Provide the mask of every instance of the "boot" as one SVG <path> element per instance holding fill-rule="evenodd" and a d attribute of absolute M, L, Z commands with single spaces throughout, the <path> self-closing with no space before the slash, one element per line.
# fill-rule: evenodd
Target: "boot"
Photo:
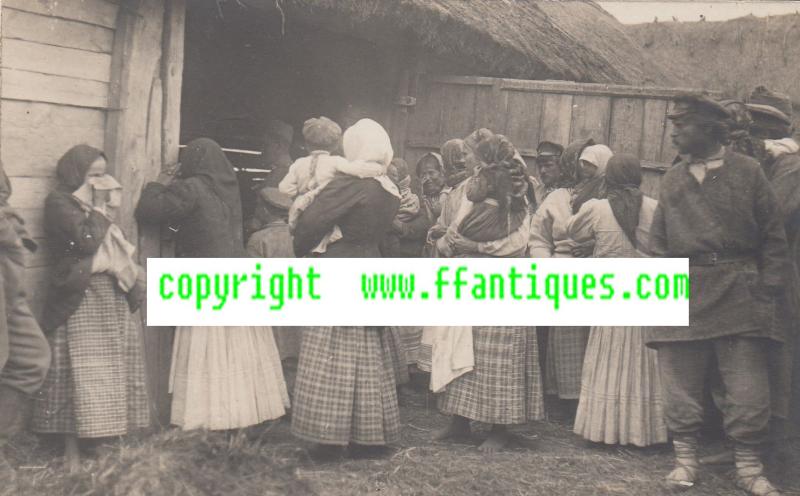
<path fill-rule="evenodd" d="M 680 491 L 688 490 L 694 486 L 698 479 L 699 463 L 697 455 L 698 440 L 696 434 L 675 435 L 673 442 L 675 453 L 675 467 L 666 478 L 666 483 L 669 488 Z"/>
<path fill-rule="evenodd" d="M 737 486 L 752 495 L 757 496 L 780 496 L 781 494 L 770 482 L 763 474 L 763 465 L 761 461 L 759 450 L 754 446 L 737 443 L 735 447 L 736 482 Z"/>
<path fill-rule="evenodd" d="M 5 457 L 4 449 L 9 440 L 16 434 L 23 430 L 28 413 L 29 400 L 25 394 L 7 386 L 0 384 L 0 496 L 15 494 L 17 489 L 16 480 L 16 472 Z"/>

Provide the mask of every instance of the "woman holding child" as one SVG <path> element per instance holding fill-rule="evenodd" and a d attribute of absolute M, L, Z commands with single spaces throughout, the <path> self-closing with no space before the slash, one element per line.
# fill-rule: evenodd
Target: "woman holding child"
<path fill-rule="evenodd" d="M 338 455 L 344 446 L 384 446 L 398 441 L 400 432 L 399 412 L 391 347 L 392 334 L 382 327 L 311 327 L 304 331 L 294 395 L 292 431 L 298 437 L 318 444 L 316 455 L 327 457 Z M 339 226 L 340 238 L 329 243 L 319 256 L 330 258 L 380 257 L 379 242 L 390 227 L 400 204 L 400 194 L 397 187 L 386 174 L 393 157 L 393 152 L 388 134 L 377 122 L 364 118 L 345 132 L 342 141 L 345 156 L 351 169 L 377 171 L 370 176 L 359 177 L 340 173 L 317 193 L 316 197 L 298 218 L 294 235 L 295 252 L 299 256 L 307 256 Z"/>
<path fill-rule="evenodd" d="M 466 329 L 472 334 L 474 368 L 448 383 L 439 399 L 440 412 L 451 415 L 451 424 L 436 434 L 437 439 L 469 437 L 471 433 L 470 421 L 476 421 L 492 425 L 490 433 L 479 449 L 488 452 L 504 448 L 513 440 L 507 426 L 543 419 L 544 412 L 536 330 L 532 327 L 477 326 Z M 526 241 L 532 207 L 530 187 L 522 160 L 511 142 L 503 136 L 486 134 L 469 149 L 479 161 L 477 175 L 471 178 L 463 190 L 459 210 L 448 229 L 453 256 L 487 256 L 487 251 L 481 245 L 492 244 L 503 247 L 507 250 L 514 246 L 513 238 L 515 233 L 523 232 Z M 511 250 L 506 256 L 524 256 L 525 242 L 515 251 Z M 439 346 L 434 344 L 434 375 L 438 368 Z M 446 328 L 439 332 L 463 333 L 465 328 Z M 465 231 L 481 242 L 466 238 Z"/>

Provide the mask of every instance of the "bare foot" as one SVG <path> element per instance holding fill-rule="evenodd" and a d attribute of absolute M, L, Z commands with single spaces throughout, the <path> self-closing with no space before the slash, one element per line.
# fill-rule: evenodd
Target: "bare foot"
<path fill-rule="evenodd" d="M 448 426 L 434 432 L 433 437 L 433 441 L 441 441 L 449 439 L 466 440 L 471 436 L 471 430 L 469 420 L 463 417 L 457 416 L 453 416 Z"/>
<path fill-rule="evenodd" d="M 508 446 L 512 440 L 512 436 L 504 426 L 500 426 L 494 425 L 488 437 L 479 447 L 479 451 L 486 453 L 494 453 Z"/>

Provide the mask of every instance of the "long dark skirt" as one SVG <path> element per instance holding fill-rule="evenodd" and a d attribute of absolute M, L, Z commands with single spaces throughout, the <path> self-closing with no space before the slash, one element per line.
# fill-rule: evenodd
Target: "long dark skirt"
<path fill-rule="evenodd" d="M 473 327 L 473 342 L 475 361 L 475 369 L 453 381 L 439 398 L 439 407 L 442 413 L 461 416 L 484 423 L 507 425 L 542 419 L 544 415 L 541 374 L 539 365 L 536 329 L 532 327 Z"/>
<path fill-rule="evenodd" d="M 385 328 L 371 327 L 311 327 L 304 330 L 293 400 L 292 433 L 300 438 L 321 444 L 344 445 L 351 443 L 366 445 L 384 445 L 396 443 L 399 439 L 400 425 L 394 369 Z"/>

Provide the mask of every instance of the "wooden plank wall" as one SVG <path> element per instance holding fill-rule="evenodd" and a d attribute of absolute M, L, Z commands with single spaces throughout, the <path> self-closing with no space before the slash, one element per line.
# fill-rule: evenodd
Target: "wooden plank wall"
<path fill-rule="evenodd" d="M 0 70 L 3 82 L 0 145 L 0 156 L 14 188 L 11 202 L 21 213 L 40 245 L 40 250 L 29 258 L 27 280 L 34 312 L 40 313 L 44 298 L 44 283 L 48 273 L 49 255 L 42 224 L 44 198 L 52 188 L 57 159 L 72 146 L 82 142 L 103 149 L 107 114 L 112 48 L 118 4 L 109 0 L 3 0 L 2 59 Z"/>
<path fill-rule="evenodd" d="M 404 158 L 413 166 L 424 153 L 437 150 L 447 139 L 464 137 L 473 130 L 482 127 L 507 135 L 527 159 L 534 155 L 537 144 L 545 139 L 566 145 L 571 140 L 588 137 L 609 145 L 614 151 L 636 154 L 644 161 L 646 169 L 643 191 L 656 198 L 659 178 L 676 153 L 669 138 L 669 122 L 666 117 L 668 101 L 683 89 L 650 88 L 551 81 L 532 81 L 460 76 L 429 76 L 421 81 L 416 107 L 408 120 L 407 141 Z"/>

